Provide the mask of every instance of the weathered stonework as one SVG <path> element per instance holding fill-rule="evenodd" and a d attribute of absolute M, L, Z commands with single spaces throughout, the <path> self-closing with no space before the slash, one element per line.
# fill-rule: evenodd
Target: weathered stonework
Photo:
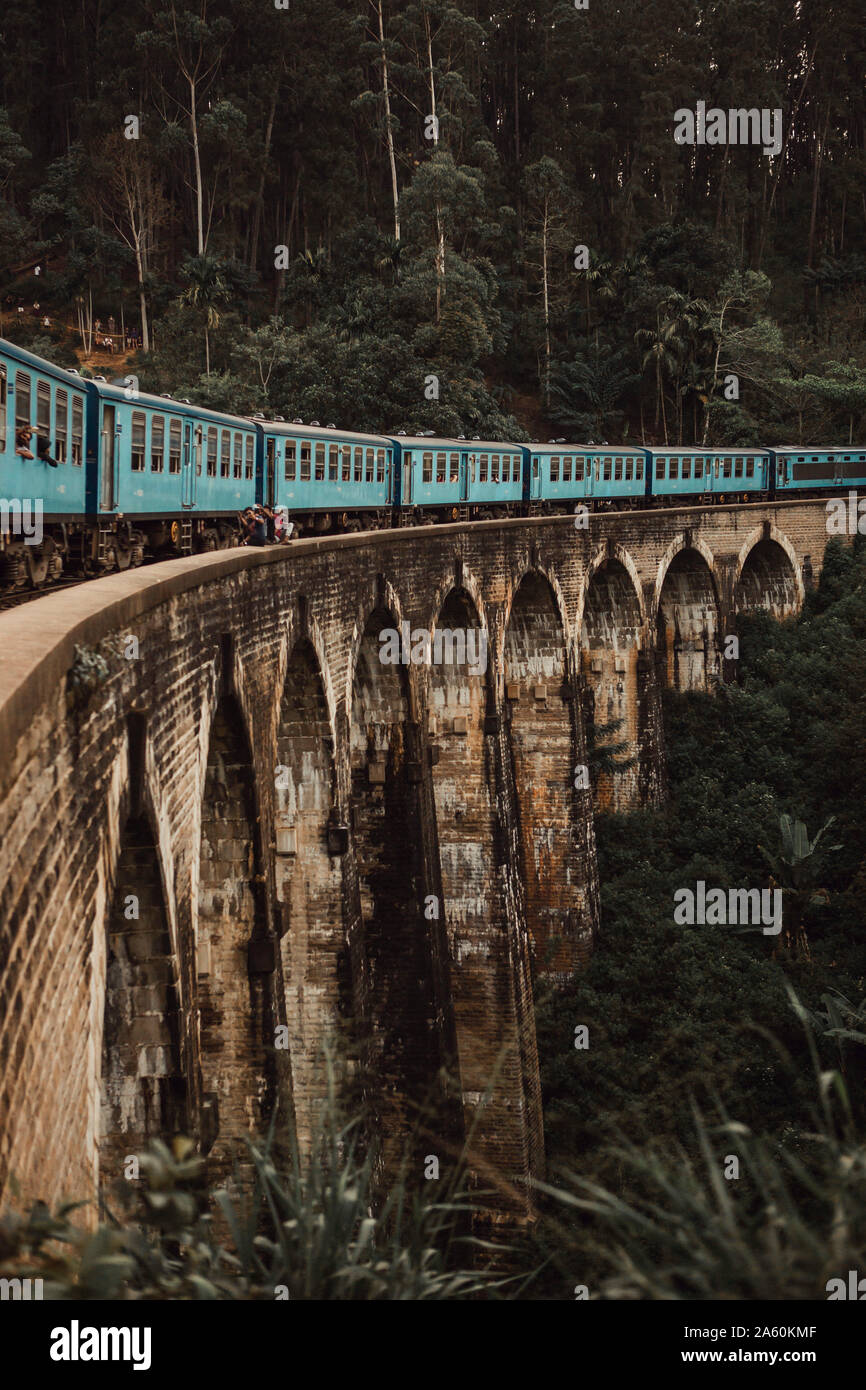
<path fill-rule="evenodd" d="M 383 1148 L 383 1179 L 408 1151 L 413 1167 L 434 1152 L 444 1169 L 468 1133 L 479 1183 L 503 1179 L 501 1207 L 526 1211 L 528 1179 L 543 1172 L 541 1105 L 533 1019 L 534 982 L 566 974 L 586 959 L 599 923 L 591 792 L 574 773 L 586 763 L 585 710 L 597 724 L 618 722 L 635 768 L 599 787 L 600 802 L 622 807 L 663 794 L 660 683 L 703 689 L 728 676 L 721 644 L 740 608 L 762 604 L 790 613 L 820 570 L 826 538 L 824 505 L 815 502 L 594 515 L 584 531 L 562 517 L 482 523 L 304 541 L 283 549 L 223 553 L 149 567 L 71 589 L 0 618 L 4 657 L 0 680 L 0 1194 L 14 1174 L 25 1197 L 91 1196 L 121 1176 L 123 1158 L 155 1132 L 189 1126 L 220 1178 L 276 1105 L 308 1154 L 326 1084 L 324 1048 L 336 1034 L 351 1038 L 340 1083 L 356 1080 Z M 429 632 L 470 628 L 486 637 L 486 666 L 382 663 L 379 633 L 404 622 Z M 137 637 L 137 658 L 118 638 Z"/>

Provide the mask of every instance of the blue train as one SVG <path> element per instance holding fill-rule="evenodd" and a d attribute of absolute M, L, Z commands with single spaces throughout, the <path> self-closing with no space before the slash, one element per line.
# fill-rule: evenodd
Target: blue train
<path fill-rule="evenodd" d="M 866 484 L 866 451 L 852 446 L 798 446 L 748 449 L 511 442 L 399 433 L 391 436 L 344 431 L 333 425 L 237 417 L 138 391 L 132 378 L 123 385 L 61 369 L 0 338 L 0 592 L 42 587 L 66 571 L 85 576 L 137 566 L 145 560 L 229 547 L 238 541 L 238 511 L 256 501 L 287 509 L 298 535 L 571 511 L 581 502 L 592 509 L 694 504 L 817 494 Z"/>

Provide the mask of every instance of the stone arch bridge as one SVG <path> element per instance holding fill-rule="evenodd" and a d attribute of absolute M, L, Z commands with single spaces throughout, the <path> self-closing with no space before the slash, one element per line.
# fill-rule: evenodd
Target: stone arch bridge
<path fill-rule="evenodd" d="M 826 534 L 824 505 L 810 502 L 594 515 L 581 531 L 567 518 L 526 519 L 349 536 L 159 564 L 43 598 L 0 619 L 0 1065 L 0 1192 L 15 1178 L 23 1198 L 89 1197 L 121 1176 L 123 1159 L 156 1133 L 194 1133 L 216 1177 L 225 1177 L 248 1132 L 262 1129 L 275 1105 L 308 1153 L 326 1083 L 325 1043 L 337 1038 L 337 1080 L 365 1103 L 388 1165 L 434 1153 L 447 1165 L 468 1135 L 476 1180 L 498 1182 L 502 1208 L 527 1209 L 529 1179 L 543 1171 L 541 1104 L 533 1016 L 533 987 L 572 971 L 589 955 L 599 919 L 592 799 L 585 774 L 588 725 L 615 725 L 634 755 L 633 767 L 595 790 L 610 805 L 655 801 L 664 789 L 659 696 L 662 684 L 709 689 L 732 674 L 722 645 L 739 609 L 765 604 L 781 615 L 795 612 L 822 563 Z M 388 630 L 405 637 L 466 636 L 466 659 L 429 664 L 382 660 Z"/>

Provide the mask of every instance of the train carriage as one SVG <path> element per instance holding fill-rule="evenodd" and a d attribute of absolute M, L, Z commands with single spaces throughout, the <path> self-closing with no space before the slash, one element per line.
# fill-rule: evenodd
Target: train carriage
<path fill-rule="evenodd" d="M 552 510 L 570 510 L 576 501 L 592 505 L 591 498 L 607 504 L 622 502 L 635 505 L 647 492 L 647 451 L 641 447 L 582 445 L 551 442 L 544 446 L 533 444 L 529 447 L 530 467 L 529 500 L 533 503 L 543 502 Z"/>
<path fill-rule="evenodd" d="M 75 556 L 86 539 L 85 516 L 85 382 L 77 372 L 55 367 L 21 348 L 0 339 L 0 507 L 4 516 L 0 531 L 0 582 L 4 588 L 17 588 L 28 582 L 32 587 L 58 577 L 65 563 Z M 37 544 L 35 532 L 27 540 L 21 528 L 22 511 L 35 519 L 38 512 L 41 538 Z M 19 448 L 20 431 L 31 431 L 29 443 Z"/>
<path fill-rule="evenodd" d="M 654 448 L 647 451 L 651 464 L 651 491 L 658 504 L 672 504 L 680 500 L 711 501 L 746 499 L 766 493 L 770 486 L 769 451 L 752 449 L 709 450 L 686 446 Z"/>
<path fill-rule="evenodd" d="M 825 491 L 866 483 L 866 451 L 855 446 L 798 446 L 777 447 L 770 451 L 776 492 L 786 492 Z"/>
<path fill-rule="evenodd" d="M 384 436 L 339 430 L 334 427 L 272 421 L 257 421 L 262 436 L 263 460 L 259 499 L 271 506 L 286 506 L 300 534 L 309 529 L 318 532 L 369 529 L 390 524 L 394 471 L 394 443 Z"/>
<path fill-rule="evenodd" d="M 519 511 L 524 497 L 524 447 L 515 443 L 452 439 L 429 436 L 400 435 L 395 437 L 399 516 L 403 523 L 413 524 L 495 515 L 494 509 L 504 509 L 507 515 Z"/>
<path fill-rule="evenodd" d="M 237 513 L 255 500 L 258 431 L 251 421 L 194 406 L 188 401 L 141 393 L 136 388 L 95 378 L 87 381 L 87 510 L 99 520 L 98 537 L 102 562 L 122 568 L 141 562 L 143 547 L 156 554 L 216 548 L 232 543 L 237 527 Z"/>

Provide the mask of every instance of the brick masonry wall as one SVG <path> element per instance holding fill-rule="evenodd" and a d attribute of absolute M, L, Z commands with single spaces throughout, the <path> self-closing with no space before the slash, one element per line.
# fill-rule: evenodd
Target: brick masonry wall
<path fill-rule="evenodd" d="M 39 601 L 0 618 L 4 655 L 0 680 L 0 1192 L 14 1173 L 25 1197 L 93 1196 L 121 1159 L 153 1127 L 185 1115 L 220 1173 L 238 1141 L 279 1100 L 308 1143 L 324 1079 L 320 1045 L 341 1012 L 357 1025 L 359 1066 L 395 1149 L 412 1124 L 410 1098 L 422 1094 L 440 1064 L 457 1079 L 457 1129 L 474 1122 L 477 1172 L 490 1162 L 517 1183 L 542 1170 L 541 1107 L 532 1016 L 532 979 L 552 942 L 554 972 L 581 961 L 599 925 L 591 794 L 562 779 L 585 758 L 583 705 L 591 687 L 604 715 L 622 712 L 641 763 L 625 799 L 662 795 L 664 762 L 657 700 L 663 672 L 703 684 L 713 660 L 713 635 L 728 632 L 737 604 L 761 600 L 789 611 L 820 571 L 827 530 L 824 508 L 816 502 L 594 515 L 582 531 L 568 518 L 526 519 L 297 542 L 289 548 L 202 556 L 107 578 Z M 487 634 L 487 670 L 410 665 L 387 672 L 376 655 L 382 616 L 429 632 L 467 622 Z M 146 907 L 135 970 L 131 923 L 119 916 L 130 883 Z M 295 857 L 276 853 L 278 827 L 296 830 Z M 274 1052 L 275 1030 L 287 1024 L 289 1048 Z M 292 791 L 277 786 L 276 768 L 289 767 Z M 625 671 L 611 663 L 609 646 L 626 654 Z M 438 918 L 424 913 L 430 896 L 440 903 Z M 493 1069 L 493 1099 L 482 1102 Z"/>

